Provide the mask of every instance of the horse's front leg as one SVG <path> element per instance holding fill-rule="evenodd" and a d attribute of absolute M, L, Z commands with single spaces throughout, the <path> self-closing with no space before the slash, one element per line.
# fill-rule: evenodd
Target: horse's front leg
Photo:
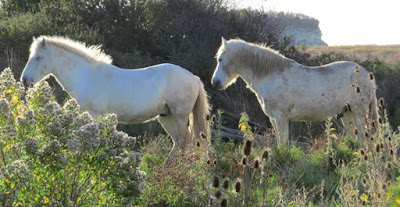
<path fill-rule="evenodd" d="M 271 119 L 272 120 L 272 124 L 276 133 L 277 139 L 279 144 L 286 143 L 290 142 L 289 141 L 289 122 L 288 118 L 285 117 L 287 116 L 283 116 L 280 114 Z"/>

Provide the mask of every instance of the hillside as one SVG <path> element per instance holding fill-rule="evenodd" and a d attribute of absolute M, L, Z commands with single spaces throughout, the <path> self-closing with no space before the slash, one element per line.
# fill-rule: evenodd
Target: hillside
<path fill-rule="evenodd" d="M 377 58 L 382 61 L 391 64 L 398 63 L 400 60 L 400 45 L 387 45 L 383 46 L 371 45 L 361 45 L 359 46 L 334 46 L 330 47 L 324 46 L 311 46 L 305 48 L 305 52 L 309 53 L 313 56 L 319 55 L 325 53 L 332 52 L 337 53 L 341 53 L 354 59 L 355 58 L 361 60 L 359 61 L 364 61 L 370 58 Z"/>

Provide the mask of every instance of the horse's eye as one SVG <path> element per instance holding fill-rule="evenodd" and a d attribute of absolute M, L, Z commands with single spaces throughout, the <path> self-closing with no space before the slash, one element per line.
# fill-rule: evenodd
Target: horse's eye
<path fill-rule="evenodd" d="M 36 61 L 38 61 L 43 57 L 38 56 L 37 58 L 36 56 Z"/>
<path fill-rule="evenodd" d="M 223 60 L 221 58 L 217 60 L 220 62 Z"/>

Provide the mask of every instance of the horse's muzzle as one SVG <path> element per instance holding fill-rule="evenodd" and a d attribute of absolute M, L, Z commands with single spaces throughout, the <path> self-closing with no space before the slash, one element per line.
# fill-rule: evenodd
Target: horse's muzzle
<path fill-rule="evenodd" d="M 217 89 L 219 90 L 223 90 L 223 87 L 221 81 L 217 79 L 214 79 L 212 82 L 212 86 Z"/>
<path fill-rule="evenodd" d="M 32 87 L 33 87 L 33 81 L 30 79 L 26 77 L 22 77 L 21 80 L 22 83 L 25 88 Z"/>

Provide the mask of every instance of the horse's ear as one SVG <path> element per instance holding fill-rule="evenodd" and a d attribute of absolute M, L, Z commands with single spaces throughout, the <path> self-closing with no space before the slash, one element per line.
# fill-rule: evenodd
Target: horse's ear
<path fill-rule="evenodd" d="M 226 46 L 226 41 L 224 37 L 221 37 L 222 42 L 222 46 L 226 47 L 224 46 Z"/>
<path fill-rule="evenodd" d="M 45 38 L 42 38 L 41 43 L 40 44 L 43 49 L 46 45 L 46 41 Z"/>
<path fill-rule="evenodd" d="M 36 41 L 36 37 L 34 35 L 33 37 L 33 41 Z"/>

